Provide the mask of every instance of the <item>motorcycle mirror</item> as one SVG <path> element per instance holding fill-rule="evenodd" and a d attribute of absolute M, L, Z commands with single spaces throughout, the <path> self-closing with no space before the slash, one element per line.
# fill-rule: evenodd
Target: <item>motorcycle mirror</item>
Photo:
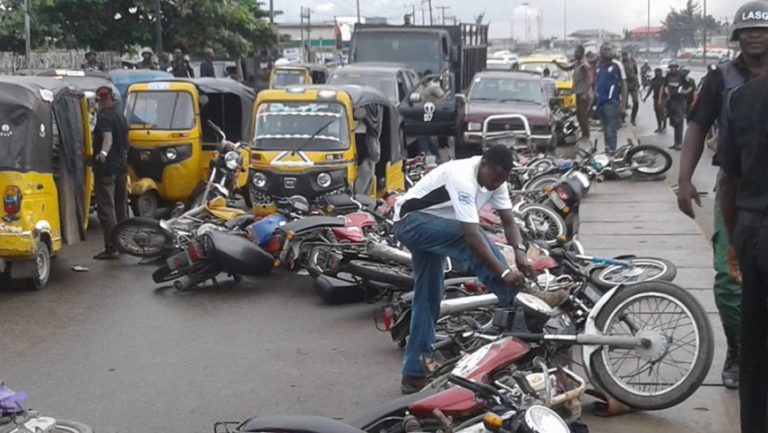
<path fill-rule="evenodd" d="M 210 128 L 214 130 L 217 134 L 221 136 L 222 140 L 222 141 L 226 141 L 226 135 L 221 128 L 212 121 L 208 119 L 207 123 Z"/>

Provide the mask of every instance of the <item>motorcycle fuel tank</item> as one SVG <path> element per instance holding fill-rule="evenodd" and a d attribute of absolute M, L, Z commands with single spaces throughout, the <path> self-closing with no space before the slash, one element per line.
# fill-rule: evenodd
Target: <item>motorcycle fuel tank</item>
<path fill-rule="evenodd" d="M 488 383 L 492 374 L 524 357 L 531 350 L 528 344 L 512 337 L 508 337 L 486 345 L 461 359 L 451 373 L 479 383 Z M 417 417 L 431 417 L 435 409 L 440 409 L 445 415 L 460 418 L 477 415 L 484 405 L 476 400 L 473 392 L 463 388 L 453 386 L 446 390 L 434 395 L 418 401 L 409 406 L 409 411 Z"/>
<path fill-rule="evenodd" d="M 267 275 L 273 267 L 274 257 L 246 237 L 223 232 L 211 232 L 206 234 L 210 241 L 206 246 L 206 255 L 213 264 L 224 271 L 234 274 L 249 276 Z"/>

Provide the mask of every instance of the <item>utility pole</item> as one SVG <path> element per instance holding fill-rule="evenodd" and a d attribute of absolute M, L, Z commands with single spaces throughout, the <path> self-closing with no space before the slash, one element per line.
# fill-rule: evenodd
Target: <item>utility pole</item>
<path fill-rule="evenodd" d="M 443 26 L 447 25 L 446 24 L 445 10 L 449 9 L 449 7 L 447 6 L 437 6 L 436 9 L 439 9 L 441 12 L 441 21 Z"/>
<path fill-rule="evenodd" d="M 567 38 L 567 0 L 563 0 L 563 6 L 564 4 L 563 13 L 563 42 L 567 47 L 567 42 L 566 44 Z"/>
<path fill-rule="evenodd" d="M 423 5 L 426 3 L 428 5 L 429 11 L 429 22 L 430 26 L 433 25 L 434 25 L 433 19 L 432 4 L 432 0 L 422 0 L 422 12 L 423 10 Z"/>
<path fill-rule="evenodd" d="M 274 7 L 273 0 L 269 0 L 269 19 L 270 25 L 273 25 L 274 23 Z"/>
<path fill-rule="evenodd" d="M 155 5 L 155 17 L 156 21 L 155 25 L 156 37 L 156 45 L 155 50 L 158 57 L 163 51 L 162 25 L 162 19 L 161 0 L 156 0 Z M 26 0 L 27 2 L 30 0 Z"/>
<path fill-rule="evenodd" d="M 356 0 L 357 21 L 358 24 L 362 23 L 361 22 L 360 5 L 360 1 L 358 0 Z"/>
<path fill-rule="evenodd" d="M 646 40 L 646 59 L 650 57 L 650 43 L 651 39 L 650 32 L 650 23 L 651 5 L 651 1 L 647 0 L 647 17 Z"/>
<path fill-rule="evenodd" d="M 31 46 L 30 13 L 30 0 L 24 0 L 24 28 L 25 50 L 25 63 L 28 70 L 31 66 Z"/>
<path fill-rule="evenodd" d="M 304 9 L 305 9 L 302 5 L 300 12 L 300 46 L 300 50 L 302 58 L 303 62 L 305 57 L 304 50 L 305 46 L 304 41 L 304 20 L 305 16 Z"/>
<path fill-rule="evenodd" d="M 707 64 L 707 4 L 706 0 L 703 0 L 703 26 L 702 30 L 703 48 L 703 56 L 704 66 L 708 65 Z"/>
<path fill-rule="evenodd" d="M 528 4 L 527 2 L 522 4 L 525 8 L 525 42 L 527 43 L 529 42 L 530 26 L 529 15 L 528 11 L 529 3 Z"/>
<path fill-rule="evenodd" d="M 425 10 L 422 2 L 421 11 L 422 20 L 422 25 L 426 25 L 425 20 Z"/>
<path fill-rule="evenodd" d="M 311 63 L 313 62 L 312 50 L 311 43 L 312 45 L 311 30 L 311 8 L 306 8 L 307 30 L 307 41 L 308 39 L 307 47 L 308 45 L 307 52 L 307 61 Z"/>

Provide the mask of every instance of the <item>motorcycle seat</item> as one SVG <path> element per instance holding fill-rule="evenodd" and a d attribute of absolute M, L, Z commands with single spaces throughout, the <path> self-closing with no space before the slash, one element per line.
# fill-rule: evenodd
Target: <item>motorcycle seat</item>
<path fill-rule="evenodd" d="M 338 209 L 353 208 L 357 210 L 358 206 L 351 199 L 349 195 L 345 194 L 332 194 L 325 198 L 326 203 L 333 206 Z M 367 195 L 361 194 L 355 194 L 354 199 L 362 205 L 365 210 L 371 210 L 376 207 L 376 203 L 374 199 Z"/>
<path fill-rule="evenodd" d="M 316 416 L 267 416 L 263 417 L 256 417 L 246 421 L 238 431 L 245 432 L 275 432 L 308 433 L 364 433 L 363 431 L 342 422 L 333 419 Z"/>

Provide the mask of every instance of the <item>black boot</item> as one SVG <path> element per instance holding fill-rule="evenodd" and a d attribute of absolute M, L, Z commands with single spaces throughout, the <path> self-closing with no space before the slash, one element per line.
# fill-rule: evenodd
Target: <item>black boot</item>
<path fill-rule="evenodd" d="M 728 347 L 723 369 L 721 376 L 723 384 L 727 389 L 735 390 L 739 388 L 739 341 L 737 337 L 732 335 L 726 335 L 726 338 Z"/>

